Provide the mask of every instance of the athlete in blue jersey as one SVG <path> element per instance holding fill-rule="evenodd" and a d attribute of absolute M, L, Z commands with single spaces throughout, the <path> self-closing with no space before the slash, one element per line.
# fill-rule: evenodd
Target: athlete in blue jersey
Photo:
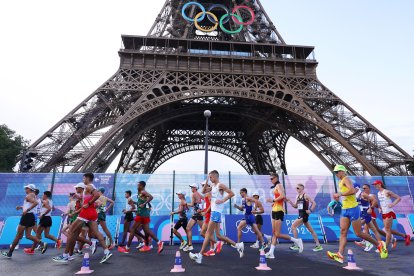
<path fill-rule="evenodd" d="M 242 206 L 239 206 L 236 204 L 233 206 L 241 211 L 244 211 L 244 217 L 240 222 L 237 228 L 238 234 L 238 242 L 239 244 L 242 236 L 242 231 L 247 225 L 250 226 L 256 235 L 261 244 L 261 246 L 259 250 L 265 250 L 267 247 L 263 240 L 263 236 L 258 227 L 256 223 L 256 218 L 254 214 L 252 212 L 253 208 L 253 204 L 256 203 L 257 205 L 257 201 L 255 198 L 247 196 L 247 189 L 243 188 L 240 190 L 240 194 L 242 198 Z"/>

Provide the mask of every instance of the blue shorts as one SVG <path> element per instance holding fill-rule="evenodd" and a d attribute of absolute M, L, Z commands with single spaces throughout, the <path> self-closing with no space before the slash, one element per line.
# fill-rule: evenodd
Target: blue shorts
<path fill-rule="evenodd" d="M 346 217 L 350 219 L 351 222 L 356 220 L 360 219 L 360 211 L 361 213 L 359 206 L 356 207 L 347 209 L 342 209 L 342 217 Z"/>
<path fill-rule="evenodd" d="M 246 216 L 241 220 L 245 220 L 247 224 L 248 225 L 253 226 L 251 225 L 256 224 L 256 217 L 252 214 L 248 215 L 244 215 Z"/>
<path fill-rule="evenodd" d="M 365 221 L 366 224 L 370 223 L 372 219 L 372 217 L 370 213 L 369 215 L 366 211 L 362 211 L 361 214 L 361 220 Z"/>
<path fill-rule="evenodd" d="M 211 221 L 215 222 L 216 223 L 221 223 L 221 214 L 220 212 L 212 211 L 211 214 Z"/>

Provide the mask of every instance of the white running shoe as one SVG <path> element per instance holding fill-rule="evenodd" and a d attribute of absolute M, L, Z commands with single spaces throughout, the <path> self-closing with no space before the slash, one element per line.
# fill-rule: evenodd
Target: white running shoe
<path fill-rule="evenodd" d="M 238 253 L 239 251 L 240 257 L 241 258 L 243 258 L 244 254 L 244 244 L 242 241 L 241 243 L 237 243 L 236 246 Z"/>
<path fill-rule="evenodd" d="M 92 255 L 96 253 L 97 249 L 97 242 L 94 240 L 93 240 L 91 245 L 90 247 L 91 253 Z"/>
<path fill-rule="evenodd" d="M 190 251 L 189 255 L 190 259 L 196 262 L 196 263 L 201 264 L 202 262 L 202 255 L 199 253 L 191 253 Z"/>
<path fill-rule="evenodd" d="M 265 237 L 270 243 L 272 239 L 272 236 L 265 234 L 262 235 Z"/>
<path fill-rule="evenodd" d="M 182 250 L 183 250 L 184 247 L 186 247 L 187 243 L 188 242 L 184 241 L 182 242 L 181 243 L 179 249 Z"/>
<path fill-rule="evenodd" d="M 137 246 L 136 249 L 140 249 L 140 248 L 144 247 L 145 243 L 144 242 L 140 242 Z"/>
<path fill-rule="evenodd" d="M 183 249 L 184 252 L 188 252 L 194 250 L 193 246 L 192 245 L 188 246 L 190 245 L 186 245 Z"/>
<path fill-rule="evenodd" d="M 297 245 L 299 248 L 299 253 L 302 253 L 303 251 L 303 243 L 302 239 L 297 239 L 294 241 L 295 245 Z"/>
<path fill-rule="evenodd" d="M 372 243 L 368 242 L 366 242 L 365 245 L 364 251 L 367 252 L 369 252 L 374 246 Z"/>
<path fill-rule="evenodd" d="M 266 253 L 265 256 L 267 259 L 275 259 L 275 258 L 274 254 L 269 251 L 269 252 Z"/>
<path fill-rule="evenodd" d="M 257 243 L 252 244 L 250 247 L 253 248 L 258 249 L 259 248 L 259 244 Z"/>

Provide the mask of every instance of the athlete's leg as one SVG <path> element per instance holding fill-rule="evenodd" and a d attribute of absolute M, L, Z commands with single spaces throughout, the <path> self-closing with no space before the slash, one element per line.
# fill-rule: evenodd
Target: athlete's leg
<path fill-rule="evenodd" d="M 42 240 L 40 239 L 39 239 L 35 236 L 34 236 L 31 234 L 33 227 L 27 227 L 25 230 L 25 234 L 26 238 L 36 243 L 38 243 Z"/>
<path fill-rule="evenodd" d="M 45 234 L 45 237 L 48 239 L 52 240 L 56 242 L 58 242 L 58 239 L 54 236 L 50 234 L 50 227 L 46 227 L 44 230 Z"/>
<path fill-rule="evenodd" d="M 9 252 L 13 252 L 15 248 L 19 243 L 19 242 L 22 238 L 26 227 L 22 225 L 19 225 L 17 229 L 17 232 L 15 237 L 11 245 L 10 250 Z"/>
<path fill-rule="evenodd" d="M 369 235 L 369 230 L 371 230 L 374 234 L 374 235 L 378 241 L 381 241 L 381 237 L 379 233 L 374 225 L 374 223 L 372 219 L 370 222 L 365 224 L 365 229 L 363 230 L 368 229 L 368 232 L 364 232 Z"/>
<path fill-rule="evenodd" d="M 303 224 L 305 225 L 305 226 L 311 234 L 316 244 L 316 246 L 319 246 L 320 244 L 318 237 L 314 230 L 309 222 L 307 222 Z"/>
<path fill-rule="evenodd" d="M 361 226 L 361 220 L 359 219 L 355 219 L 357 220 L 352 221 L 352 224 L 354 232 L 356 235 L 357 236 L 367 241 L 368 241 L 376 246 L 379 246 L 378 241 L 371 237 L 370 235 L 363 232 L 362 233 Z M 342 252 L 341 253 L 342 255 Z"/>
<path fill-rule="evenodd" d="M 345 247 L 347 243 L 347 236 L 349 228 L 351 223 L 349 218 L 347 217 L 341 217 L 340 222 L 340 233 L 339 248 L 338 252 L 342 255 L 343 255 Z M 356 220 L 359 221 L 359 220 L 360 219 Z"/>
<path fill-rule="evenodd" d="M 98 227 L 98 223 L 95 221 L 89 221 L 89 226 L 91 233 L 93 237 L 97 238 L 100 243 L 102 248 L 106 251 L 108 248 L 105 242 L 103 235 L 99 232 Z"/>
<path fill-rule="evenodd" d="M 291 241 L 291 237 L 290 236 L 285 234 L 281 234 L 282 220 L 275 220 L 273 221 L 274 243 L 272 238 L 272 244 L 276 245 L 276 242 L 277 238 L 280 238 Z"/>
<path fill-rule="evenodd" d="M 298 234 L 297 229 L 299 227 L 303 224 L 303 218 L 299 218 L 295 220 L 292 225 L 291 228 L 294 238 L 298 238 Z"/>
<path fill-rule="evenodd" d="M 67 241 L 67 243 L 65 249 L 65 254 L 69 254 L 69 252 L 73 252 L 73 249 L 75 245 L 77 239 L 82 229 L 82 227 L 84 223 L 85 222 L 79 219 L 76 219 L 72 224 L 69 231 L 69 235 Z"/>
<path fill-rule="evenodd" d="M 40 240 L 41 240 L 42 234 L 43 230 L 44 232 L 44 227 L 40 226 L 37 229 L 36 234 L 36 238 Z M 31 248 L 32 251 L 36 248 L 37 242 L 34 242 Z"/>
<path fill-rule="evenodd" d="M 113 239 L 111 234 L 108 228 L 107 227 L 106 221 L 100 221 L 100 223 L 99 223 L 101 226 L 103 230 L 106 235 L 106 237 L 108 237 L 110 241 L 111 246 L 113 243 Z"/>
<path fill-rule="evenodd" d="M 383 220 L 384 224 L 384 228 L 386 235 L 386 244 L 388 245 L 390 243 L 391 239 L 392 232 L 391 229 L 393 221 L 393 218 L 386 218 L 384 219 Z"/>
<path fill-rule="evenodd" d="M 186 229 L 184 230 L 186 230 L 187 238 L 187 242 L 188 246 L 191 246 L 192 244 L 192 229 L 196 222 L 193 218 L 191 218 L 187 225 Z"/>
<path fill-rule="evenodd" d="M 264 244 L 264 242 L 263 235 L 259 229 L 257 224 L 255 223 L 253 223 L 252 226 L 252 228 L 257 237 L 257 239 L 262 243 L 260 244 Z"/>
<path fill-rule="evenodd" d="M 180 241 L 181 242 L 183 242 L 184 241 L 181 234 L 177 231 L 179 230 L 175 228 L 173 228 L 173 232 Z M 181 226 L 180 227 L 181 229 Z"/>
<path fill-rule="evenodd" d="M 242 235 L 242 229 L 247 226 L 246 220 L 241 220 L 237 228 L 237 242 L 240 243 Z"/>
<path fill-rule="evenodd" d="M 142 227 L 146 235 L 147 236 L 151 236 L 154 241 L 159 242 L 159 239 L 157 237 L 152 231 L 149 227 L 149 223 L 145 223 L 147 224 L 143 224 Z"/>
<path fill-rule="evenodd" d="M 236 242 L 235 242 L 227 237 L 223 235 L 221 235 L 220 230 L 220 223 L 216 223 L 215 230 L 216 235 L 217 239 L 225 242 L 234 246 L 236 245 Z"/>
<path fill-rule="evenodd" d="M 207 228 L 204 241 L 203 242 L 201 249 L 199 253 L 202 254 L 205 252 L 208 245 L 210 241 L 212 235 L 213 237 L 214 233 L 214 232 L 216 228 L 217 223 L 210 221 L 207 227 Z"/>
<path fill-rule="evenodd" d="M 129 231 L 130 231 L 130 222 L 124 219 L 123 231 L 123 235 L 121 245 L 124 245 L 126 239 Z"/>

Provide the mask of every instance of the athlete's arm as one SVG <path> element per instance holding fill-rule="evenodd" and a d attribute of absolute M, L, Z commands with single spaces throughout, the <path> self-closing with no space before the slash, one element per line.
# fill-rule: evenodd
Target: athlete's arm
<path fill-rule="evenodd" d="M 193 192 L 191 199 L 191 203 L 187 204 L 187 206 L 192 207 L 195 205 L 196 197 L 195 199 L 195 195 Z"/>
<path fill-rule="evenodd" d="M 216 185 L 221 185 L 217 188 L 220 188 L 225 192 L 227 193 L 226 197 L 221 200 L 216 200 L 216 204 L 221 204 L 225 202 L 231 198 L 234 197 L 234 194 L 226 185 L 220 183 Z"/>
<path fill-rule="evenodd" d="M 288 198 L 286 198 L 286 200 L 289 204 L 290 202 L 290 204 L 293 208 L 297 208 L 298 207 L 297 204 L 297 197 L 295 203 L 292 202 L 294 201 L 292 201 Z"/>
<path fill-rule="evenodd" d="M 145 191 L 144 190 L 141 194 L 145 196 L 147 199 L 144 203 L 140 205 L 141 207 L 141 208 L 145 206 L 147 204 L 153 200 L 153 196 L 147 192 Z"/>
<path fill-rule="evenodd" d="M 45 214 L 49 213 L 52 209 L 50 205 L 48 200 L 43 200 L 42 203 L 44 208 L 46 208 L 46 211 L 40 215 L 40 218 L 44 216 Z"/>
<path fill-rule="evenodd" d="M 26 200 L 30 203 L 32 203 L 32 204 L 27 210 L 23 211 L 23 215 L 24 215 L 29 211 L 34 209 L 38 204 L 38 202 L 33 194 L 30 194 L 26 196 Z"/>
<path fill-rule="evenodd" d="M 305 194 L 305 200 L 308 200 L 311 205 L 311 208 L 306 211 L 314 212 L 312 211 L 314 211 L 316 207 L 316 203 L 313 198 L 312 198 Z"/>
<path fill-rule="evenodd" d="M 232 205 L 237 209 L 241 211 L 245 210 L 244 209 L 243 207 L 236 204 Z"/>
<path fill-rule="evenodd" d="M 385 192 L 389 195 L 388 196 L 395 198 L 395 200 L 391 203 L 388 204 L 388 207 L 392 208 L 396 205 L 401 201 L 401 197 L 393 192 L 388 190 Z"/>
<path fill-rule="evenodd" d="M 110 210 L 114 205 L 114 201 L 111 199 L 107 197 L 106 198 L 109 203 L 110 203 L 106 209 L 106 211 Z"/>
<path fill-rule="evenodd" d="M 347 196 L 355 194 L 357 192 L 352 183 L 348 177 L 344 178 L 343 181 L 344 183 L 348 189 L 348 191 L 344 193 L 339 193 L 340 196 Z"/>
<path fill-rule="evenodd" d="M 256 210 L 255 210 L 251 213 L 256 214 L 262 214 L 264 213 L 264 209 L 262 204 L 260 200 L 256 200 L 255 202 Z"/>

